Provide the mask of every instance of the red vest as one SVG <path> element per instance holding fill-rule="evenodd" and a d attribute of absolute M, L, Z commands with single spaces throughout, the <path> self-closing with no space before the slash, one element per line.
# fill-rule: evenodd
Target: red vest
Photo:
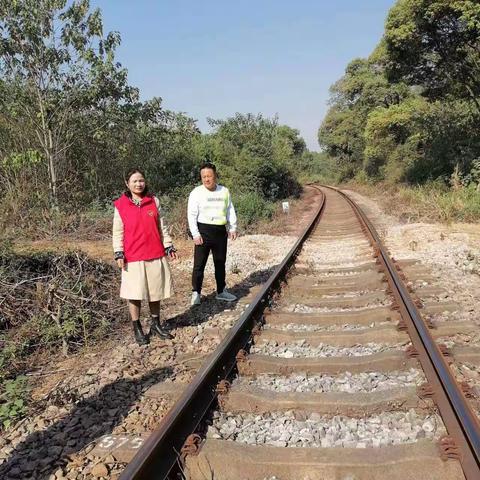
<path fill-rule="evenodd" d="M 124 228 L 124 256 L 126 262 L 142 261 L 156 259 L 165 256 L 165 251 L 159 227 L 159 216 L 154 197 L 150 196 L 146 196 L 142 198 L 140 206 L 135 205 L 132 200 L 123 194 L 114 204 L 118 211 L 122 220 Z"/>

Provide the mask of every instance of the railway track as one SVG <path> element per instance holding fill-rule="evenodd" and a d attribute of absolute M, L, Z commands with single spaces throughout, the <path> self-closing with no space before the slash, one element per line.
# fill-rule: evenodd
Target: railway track
<path fill-rule="evenodd" d="M 368 220 L 349 198 L 334 189 L 322 188 L 324 200 L 316 216 L 283 262 L 208 359 L 164 419 L 160 428 L 145 441 L 120 478 L 124 480 L 173 478 L 230 480 L 337 479 L 347 480 L 402 479 L 480 479 L 480 429 L 476 412 L 478 405 L 469 386 L 455 381 L 455 363 L 478 356 L 475 349 L 458 347 L 453 351 L 443 344 L 444 339 L 477 328 L 467 321 L 434 325 L 428 319 L 430 314 L 454 308 L 448 303 L 441 304 L 418 300 L 439 292 L 428 284 L 428 275 L 413 261 L 394 262 L 386 251 Z M 410 292 L 406 280 L 412 276 L 426 284 Z"/>

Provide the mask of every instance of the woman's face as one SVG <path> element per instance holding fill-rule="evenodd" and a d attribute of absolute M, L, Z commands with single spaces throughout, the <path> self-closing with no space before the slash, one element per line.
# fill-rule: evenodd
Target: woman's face
<path fill-rule="evenodd" d="M 142 174 L 137 172 L 137 173 L 132 174 L 126 183 L 127 188 L 129 189 L 131 193 L 137 195 L 141 196 L 145 188 L 145 180 Z"/>
<path fill-rule="evenodd" d="M 202 184 L 208 189 L 210 190 L 214 190 L 216 185 L 216 174 L 214 170 L 210 168 L 205 168 L 200 171 Z"/>

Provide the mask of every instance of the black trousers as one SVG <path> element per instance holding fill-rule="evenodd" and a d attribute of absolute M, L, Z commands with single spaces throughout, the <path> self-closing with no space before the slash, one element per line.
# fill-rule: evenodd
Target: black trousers
<path fill-rule="evenodd" d="M 198 228 L 203 240 L 203 245 L 195 245 L 194 250 L 194 263 L 192 277 L 192 290 L 201 293 L 204 276 L 204 271 L 210 252 L 212 252 L 215 270 L 215 277 L 218 294 L 225 289 L 225 267 L 227 247 L 227 233 L 225 225 L 213 225 L 198 223 Z"/>

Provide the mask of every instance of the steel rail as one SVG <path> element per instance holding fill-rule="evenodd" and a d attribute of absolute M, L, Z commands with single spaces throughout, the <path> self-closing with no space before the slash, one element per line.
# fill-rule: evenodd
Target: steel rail
<path fill-rule="evenodd" d="M 319 189 L 322 197 L 319 208 L 311 221 L 282 262 L 275 270 L 262 289 L 219 345 L 205 364 L 200 369 L 187 388 L 172 408 L 163 419 L 159 427 L 150 435 L 120 476 L 120 480 L 165 480 L 179 460 L 181 448 L 189 435 L 195 432 L 209 408 L 217 396 L 216 387 L 221 380 L 227 378 L 235 365 L 237 352 L 245 346 L 251 337 L 253 329 L 267 304 L 269 296 L 298 254 L 304 242 L 308 237 L 318 222 L 325 207 L 325 194 Z"/>
<path fill-rule="evenodd" d="M 377 232 L 360 207 L 345 193 L 333 187 L 325 186 L 338 192 L 348 201 L 360 221 L 364 225 L 374 247 L 378 252 L 378 257 L 388 274 L 387 278 L 396 299 L 400 307 L 400 313 L 407 322 L 407 326 L 413 345 L 419 354 L 419 359 L 426 375 L 427 380 L 433 387 L 434 397 L 445 425 L 449 434 L 455 441 L 456 446 L 460 449 L 459 459 L 464 473 L 467 480 L 480 480 L 480 423 L 465 397 L 454 377 L 450 368 L 411 297 L 404 283 L 397 272 L 395 265 L 386 250 Z"/>

